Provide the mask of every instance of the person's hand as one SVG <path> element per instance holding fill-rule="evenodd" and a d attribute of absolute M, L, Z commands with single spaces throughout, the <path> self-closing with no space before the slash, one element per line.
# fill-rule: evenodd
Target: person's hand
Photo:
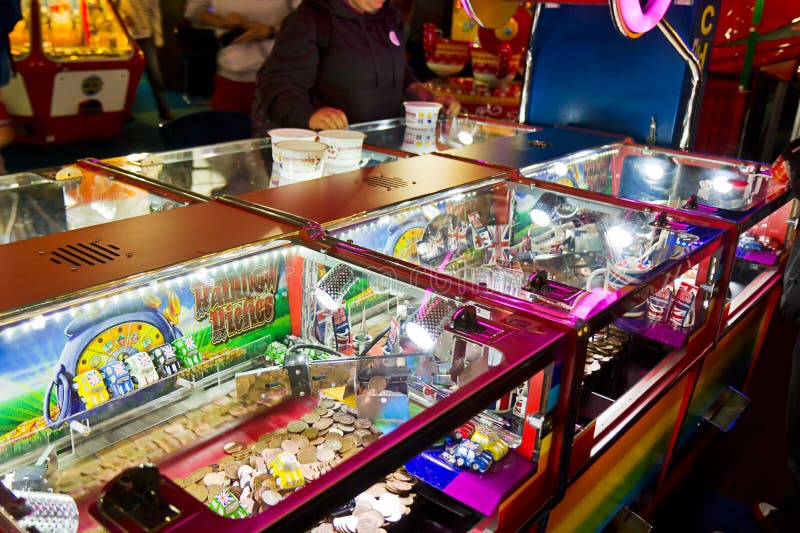
<path fill-rule="evenodd" d="M 331 107 L 324 107 L 319 109 L 310 117 L 308 122 L 309 128 L 313 130 L 334 129 L 346 129 L 348 126 L 348 121 L 344 112 L 338 109 Z"/>
<path fill-rule="evenodd" d="M 244 17 L 240 14 L 236 12 L 231 12 L 221 17 L 222 19 L 222 23 L 224 27 L 232 28 L 236 26 L 245 26 L 249 21 Z"/>
<path fill-rule="evenodd" d="M 261 23 L 251 23 L 245 26 L 247 28 L 244 32 L 231 42 L 231 44 L 244 43 L 252 41 L 268 39 L 274 36 L 276 32 L 271 26 Z"/>
<path fill-rule="evenodd" d="M 448 116 L 456 116 L 459 112 L 461 108 L 460 102 L 455 98 L 451 96 L 448 95 L 444 96 L 435 96 L 431 101 L 436 102 L 442 105 Z"/>

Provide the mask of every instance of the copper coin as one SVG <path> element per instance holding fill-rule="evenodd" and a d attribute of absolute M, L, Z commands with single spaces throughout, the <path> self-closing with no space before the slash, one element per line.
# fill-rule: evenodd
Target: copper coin
<path fill-rule="evenodd" d="M 242 451 L 244 446 L 238 442 L 233 441 L 225 444 L 223 448 L 226 453 L 231 454 Z"/>
<path fill-rule="evenodd" d="M 321 446 L 316 449 L 316 459 L 322 462 L 327 462 L 332 461 L 335 457 L 335 453 L 333 449 L 326 447 Z"/>
<path fill-rule="evenodd" d="M 284 440 L 281 445 L 281 449 L 282 449 L 293 454 L 297 454 L 300 450 L 300 446 L 295 441 L 291 440 Z"/>
<path fill-rule="evenodd" d="M 193 484 L 186 488 L 186 491 L 192 496 L 198 500 L 202 502 L 206 501 L 208 497 L 208 492 L 205 486 L 197 484 Z"/>
<path fill-rule="evenodd" d="M 317 458 L 317 451 L 316 447 L 312 446 L 308 446 L 299 450 L 297 457 L 298 461 L 302 464 L 306 464 L 314 462 Z"/>
<path fill-rule="evenodd" d="M 320 420 L 320 415 L 312 413 L 304 414 L 301 418 L 301 420 L 307 424 L 311 425 Z"/>
<path fill-rule="evenodd" d="M 288 423 L 287 426 L 287 430 L 291 433 L 300 433 L 304 430 L 308 428 L 308 424 L 301 420 L 296 420 Z"/>
<path fill-rule="evenodd" d="M 354 421 L 353 425 L 358 429 L 367 429 L 371 427 L 372 423 L 370 419 L 364 418 L 359 418 Z"/>
<path fill-rule="evenodd" d="M 329 428 L 333 423 L 332 419 L 330 418 L 323 418 L 318 421 L 319 422 L 314 423 L 313 427 L 318 430 L 323 430 Z"/>
<path fill-rule="evenodd" d="M 373 376 L 368 383 L 368 388 L 374 390 L 376 394 L 378 394 L 386 389 L 387 383 L 385 378 L 381 376 Z"/>

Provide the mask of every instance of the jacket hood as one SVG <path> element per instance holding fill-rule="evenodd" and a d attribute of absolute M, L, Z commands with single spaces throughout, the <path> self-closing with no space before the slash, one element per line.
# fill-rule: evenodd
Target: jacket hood
<path fill-rule="evenodd" d="M 354 20 L 358 20 L 363 17 L 369 18 L 372 17 L 380 17 L 387 11 L 391 9 L 391 1 L 385 1 L 380 9 L 374 13 L 362 15 L 349 6 L 346 0 L 307 0 L 340 17 Z"/>

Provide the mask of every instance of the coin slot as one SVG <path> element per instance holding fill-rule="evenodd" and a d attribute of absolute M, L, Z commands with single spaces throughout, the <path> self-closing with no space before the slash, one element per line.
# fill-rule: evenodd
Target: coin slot
<path fill-rule="evenodd" d="M 266 388 L 275 388 L 280 386 L 280 382 L 267 382 L 269 383 L 265 383 L 264 386 Z"/>

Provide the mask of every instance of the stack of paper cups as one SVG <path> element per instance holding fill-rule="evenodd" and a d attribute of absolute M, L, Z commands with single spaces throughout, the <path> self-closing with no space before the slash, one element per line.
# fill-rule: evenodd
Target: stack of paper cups
<path fill-rule="evenodd" d="M 436 150 L 436 127 L 439 113 L 442 105 L 434 102 L 418 101 L 404 102 L 406 127 L 404 135 L 402 150 L 414 153 L 429 153 Z"/>
<path fill-rule="evenodd" d="M 280 170 L 275 151 L 275 147 L 278 143 L 286 141 L 317 141 L 317 133 L 312 130 L 296 128 L 277 128 L 268 131 L 267 133 L 271 139 L 273 164 L 272 166 L 271 183 L 273 186 L 278 184 L 280 176 Z"/>
<path fill-rule="evenodd" d="M 360 132 L 348 130 L 324 130 L 319 132 L 319 141 L 327 146 L 324 163 L 324 175 L 343 172 L 359 168 L 362 152 L 363 144 L 366 134 Z"/>

